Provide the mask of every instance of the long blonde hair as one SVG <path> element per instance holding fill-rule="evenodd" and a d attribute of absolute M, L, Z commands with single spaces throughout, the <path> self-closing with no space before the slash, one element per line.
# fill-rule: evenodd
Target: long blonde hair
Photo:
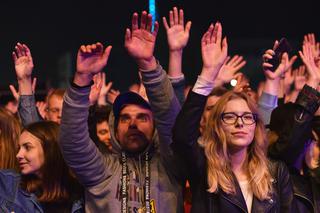
<path fill-rule="evenodd" d="M 16 155 L 18 150 L 18 141 L 21 129 L 20 123 L 17 119 L 12 113 L 5 109 L 1 107 L 0 108 L 0 169 L 18 169 L 18 164 L 16 159 Z"/>
<path fill-rule="evenodd" d="M 209 188 L 208 191 L 212 193 L 216 192 L 220 189 L 229 194 L 235 194 L 236 192 L 233 173 L 231 167 L 226 135 L 222 128 L 221 114 L 223 113 L 226 105 L 230 100 L 237 99 L 244 99 L 252 113 L 258 113 L 256 105 L 246 93 L 238 93 L 231 91 L 221 97 L 211 112 L 204 131 L 201 144 L 204 148 L 208 166 L 207 171 L 207 176 Z M 266 155 L 267 145 L 265 130 L 263 123 L 258 115 L 253 142 L 248 147 L 248 151 L 247 158 L 245 162 L 250 185 L 253 192 L 254 196 L 261 200 L 270 198 L 270 194 L 272 191 L 272 178 L 268 166 L 268 160 Z"/>

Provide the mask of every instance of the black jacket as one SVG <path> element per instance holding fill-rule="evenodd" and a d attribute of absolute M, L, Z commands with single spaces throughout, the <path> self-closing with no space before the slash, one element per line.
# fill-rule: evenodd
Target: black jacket
<path fill-rule="evenodd" d="M 319 129 L 319 122 L 315 119 L 314 114 L 318 108 L 320 103 L 320 93 L 305 84 L 294 104 L 290 102 L 290 105 L 294 106 L 292 113 L 286 112 L 288 104 L 285 104 L 279 107 L 285 109 L 280 112 L 283 114 L 282 121 L 277 118 L 279 120 L 277 128 L 271 129 L 278 134 L 279 138 L 276 142 L 269 146 L 269 155 L 274 159 L 281 160 L 286 163 L 290 170 L 290 174 L 292 178 L 294 193 L 295 205 L 295 212 L 301 212 L 306 213 L 311 212 L 320 213 L 320 186 L 317 180 L 319 177 L 319 173 L 305 169 L 305 174 L 301 175 L 298 170 L 302 168 L 296 168 L 296 164 L 299 159 L 304 159 L 305 146 L 306 146 L 311 137 L 311 127 L 317 130 Z M 271 116 L 271 124 L 272 122 L 273 116 Z M 279 111 L 279 109 L 275 109 L 275 111 Z"/>
<path fill-rule="evenodd" d="M 173 142 L 172 147 L 177 156 L 183 159 L 188 169 L 188 177 L 190 184 L 192 195 L 192 207 L 191 211 L 196 213 L 203 212 L 247 212 L 246 204 L 241 192 L 241 190 L 236 179 L 235 178 L 236 188 L 236 195 L 225 194 L 222 190 L 217 193 L 208 193 L 207 176 L 207 163 L 203 148 L 197 142 L 200 135 L 199 128 L 200 120 L 206 103 L 207 97 L 202 95 L 197 94 L 191 91 L 188 96 L 177 118 L 173 131 Z M 293 196 L 292 187 L 287 168 L 284 164 L 276 162 L 270 162 L 271 173 L 274 179 L 274 188 L 272 198 L 264 201 L 260 201 L 254 197 L 252 208 L 252 212 L 290 212 Z"/>

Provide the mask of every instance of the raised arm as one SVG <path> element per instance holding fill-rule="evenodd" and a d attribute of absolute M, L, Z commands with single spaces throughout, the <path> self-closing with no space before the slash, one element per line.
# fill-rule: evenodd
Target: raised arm
<path fill-rule="evenodd" d="M 286 53 L 282 54 L 281 61 L 281 62 L 274 72 L 269 69 L 274 66 L 266 61 L 273 58 L 274 54 L 274 50 L 278 44 L 276 40 L 273 48 L 266 51 L 263 56 L 263 62 L 262 66 L 264 71 L 265 78 L 266 78 L 263 90 L 261 95 L 258 100 L 259 112 L 265 125 L 269 123 L 272 110 L 277 107 L 277 101 L 280 88 L 280 83 L 281 77 L 289 66 L 288 54 Z"/>
<path fill-rule="evenodd" d="M 304 150 L 305 143 L 306 143 L 310 136 L 305 132 L 311 132 L 311 123 L 312 119 L 320 104 L 320 93 L 316 90 L 318 85 L 320 81 L 320 68 L 315 65 L 315 57 L 312 52 L 312 48 L 306 44 L 303 45 L 303 51 L 299 51 L 300 56 L 303 61 L 307 67 L 308 77 L 306 84 L 300 92 L 297 99 L 295 103 L 297 106 L 295 112 L 290 116 L 294 116 L 292 118 L 288 117 L 285 119 L 292 120 L 292 122 L 287 122 L 286 126 L 281 133 L 278 140 L 269 147 L 269 155 L 274 158 L 282 160 L 289 166 L 293 166 L 293 165 Z"/>
<path fill-rule="evenodd" d="M 169 49 L 169 60 L 168 75 L 170 80 L 172 84 L 176 95 L 181 105 L 183 104 L 185 98 L 184 93 L 185 83 L 185 79 L 182 70 L 182 64 L 183 48 L 187 45 L 189 38 L 189 34 L 191 26 L 191 21 L 188 21 L 185 26 L 184 21 L 184 12 L 182 9 L 178 10 L 176 6 L 174 9 L 169 11 L 169 24 L 164 16 L 163 19 L 163 24 L 166 30 Z"/>
<path fill-rule="evenodd" d="M 198 143 L 197 142 L 200 135 L 199 127 L 201 118 L 207 98 L 214 86 L 213 82 L 214 82 L 219 72 L 227 57 L 227 41 L 225 37 L 222 41 L 222 26 L 218 21 L 215 25 L 211 24 L 209 28 L 202 38 L 201 43 L 201 48 L 203 64 L 202 70 L 193 89 L 189 94 L 176 120 L 173 131 L 173 148 L 176 153 L 181 156 L 190 169 L 192 177 L 199 177 L 200 173 L 206 169 L 198 167 L 204 167 L 204 155 Z"/>
<path fill-rule="evenodd" d="M 100 43 L 89 45 L 82 45 L 79 50 L 77 56 L 77 67 L 73 81 L 65 93 L 63 107 L 60 132 L 60 140 L 59 140 L 63 155 L 67 163 L 73 170 L 82 184 L 87 187 L 95 186 L 108 178 L 112 173 L 108 167 L 110 158 L 104 158 L 95 145 L 89 137 L 88 126 L 87 122 L 89 110 L 89 96 L 91 84 L 94 75 L 100 72 L 104 68 L 107 63 L 111 48 L 111 45 L 104 49 L 103 45 Z"/>
<path fill-rule="evenodd" d="M 158 22 L 155 23 L 154 31 L 152 33 L 152 16 L 143 11 L 141 15 L 141 23 L 139 28 L 138 25 L 138 14 L 134 12 L 132 19 L 132 30 L 127 29 L 125 40 L 125 46 L 129 54 L 137 63 L 142 77 L 142 81 L 146 91 L 154 116 L 156 122 L 156 126 L 161 140 L 161 147 L 166 148 L 171 142 L 171 130 L 177 115 L 180 109 L 180 105 L 174 93 L 171 83 L 168 78 L 166 73 L 157 62 L 153 54 L 155 45 L 158 28 Z"/>
<path fill-rule="evenodd" d="M 9 86 L 12 92 L 19 101 L 18 112 L 22 121 L 23 127 L 31 123 L 42 120 L 37 111 L 34 93 L 35 88 L 36 80 L 32 81 L 32 77 L 31 77 L 34 65 L 33 60 L 30 50 L 26 44 L 16 43 L 15 50 L 12 54 L 13 59 L 15 66 L 15 70 L 18 82 L 19 88 L 19 93 L 16 92 L 13 86 Z"/>

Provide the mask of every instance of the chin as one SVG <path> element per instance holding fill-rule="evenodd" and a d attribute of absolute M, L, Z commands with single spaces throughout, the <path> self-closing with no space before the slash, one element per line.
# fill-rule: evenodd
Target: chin
<path fill-rule="evenodd" d="M 234 148 L 239 149 L 247 148 L 252 142 L 253 141 L 244 140 L 240 139 L 238 140 L 234 140 L 229 143 L 230 147 Z"/>

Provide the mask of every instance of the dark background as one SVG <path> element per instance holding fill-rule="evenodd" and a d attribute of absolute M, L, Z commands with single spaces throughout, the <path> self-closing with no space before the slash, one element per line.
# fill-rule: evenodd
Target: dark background
<path fill-rule="evenodd" d="M 38 89 L 47 86 L 64 87 L 67 80 L 74 70 L 75 55 L 80 45 L 99 41 L 106 45 L 113 45 L 109 62 L 105 70 L 107 74 L 107 81 L 114 81 L 114 87 L 123 91 L 132 83 L 137 80 L 137 69 L 134 63 L 127 55 L 123 46 L 125 28 L 129 26 L 132 13 L 137 11 L 148 10 L 148 0 L 122 0 L 112 1 L 108 0 L 80 1 L 0 1 L 0 71 L 1 77 L 0 86 L 1 90 L 7 90 L 9 83 L 16 84 L 13 64 L 11 54 L 16 42 L 20 41 L 27 44 L 31 49 L 35 64 L 34 75 L 38 77 Z M 157 6 L 158 18 L 160 22 L 160 27 L 155 54 L 165 69 L 167 65 L 168 52 L 165 31 L 162 25 L 161 16 L 168 16 L 168 12 L 174 5 L 184 9 L 186 20 L 193 21 L 188 45 L 185 49 L 184 54 L 183 69 L 189 83 L 193 83 L 201 68 L 200 38 L 210 23 L 218 20 L 222 22 L 224 33 L 229 38 L 229 55 L 240 54 L 244 55 L 248 63 L 242 71 L 250 78 L 252 87 L 256 87 L 257 83 L 264 77 L 260 66 L 262 53 L 273 45 L 273 41 L 282 37 L 287 37 L 295 52 L 299 49 L 304 34 L 312 32 L 319 36 L 320 26 L 319 22 L 320 18 L 319 8 L 316 0 L 292 1 L 271 0 L 267 1 L 240 1 L 190 0 L 181 1 L 167 0 L 157 0 Z"/>

